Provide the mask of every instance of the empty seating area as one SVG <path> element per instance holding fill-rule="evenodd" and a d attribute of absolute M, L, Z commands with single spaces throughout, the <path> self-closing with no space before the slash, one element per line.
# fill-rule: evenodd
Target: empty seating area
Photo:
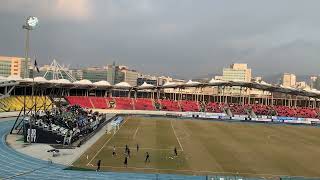
<path fill-rule="evenodd" d="M 25 100 L 26 108 L 28 111 L 31 107 L 32 108 L 34 109 L 33 105 L 36 104 L 36 108 L 37 110 L 42 109 L 51 109 L 52 107 L 52 103 L 51 99 L 47 96 L 25 96 L 27 97 L 21 96 L 11 96 L 6 98 L 0 99 L 0 112 L 19 111 L 24 107 L 24 102 Z"/>
<path fill-rule="evenodd" d="M 156 110 L 152 99 L 141 98 L 137 98 L 139 99 L 134 100 L 135 110 Z"/>
<path fill-rule="evenodd" d="M 89 97 L 89 99 L 91 102 L 93 106 L 93 108 L 102 109 L 106 109 L 110 106 L 107 105 L 107 99 L 103 97 Z"/>
<path fill-rule="evenodd" d="M 93 108 L 93 106 L 88 97 L 82 96 L 68 96 L 66 97 L 67 101 L 71 104 L 69 105 L 78 105 L 84 108 Z"/>
<path fill-rule="evenodd" d="M 196 101 L 182 100 L 180 101 L 181 111 L 186 112 L 184 111 L 195 112 L 199 112 L 199 105 Z"/>
<path fill-rule="evenodd" d="M 134 106 L 132 99 L 130 98 L 114 98 L 115 104 L 115 109 L 126 110 L 133 110 L 133 104 Z"/>
<path fill-rule="evenodd" d="M 165 100 L 159 100 L 159 102 L 161 105 L 161 109 L 165 111 L 180 111 L 180 109 L 178 101 L 163 99 Z"/>

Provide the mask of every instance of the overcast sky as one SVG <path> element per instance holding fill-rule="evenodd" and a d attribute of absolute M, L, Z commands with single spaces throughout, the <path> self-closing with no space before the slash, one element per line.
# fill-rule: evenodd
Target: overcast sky
<path fill-rule="evenodd" d="M 241 62 L 248 63 L 255 75 L 262 75 L 286 72 L 292 72 L 298 74 L 320 74 L 320 0 L 314 0 L 202 0 L 0 0 L 0 54 L 11 56 L 24 56 L 24 47 L 25 33 L 21 27 L 28 15 L 36 16 L 41 20 L 38 28 L 31 33 L 31 55 L 36 56 L 40 64 L 49 63 L 54 57 L 62 63 L 69 64 L 73 67 L 110 64 L 114 59 L 119 64 L 124 64 L 140 71 L 153 74 L 174 75 L 186 77 L 194 77 L 211 73 L 221 73 L 223 68 L 234 62 Z"/>

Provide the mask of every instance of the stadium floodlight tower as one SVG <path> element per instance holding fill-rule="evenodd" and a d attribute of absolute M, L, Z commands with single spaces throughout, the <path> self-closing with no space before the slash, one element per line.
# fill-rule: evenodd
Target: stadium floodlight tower
<path fill-rule="evenodd" d="M 25 48 L 25 52 L 24 73 L 24 77 L 22 78 L 28 78 L 28 67 L 29 51 L 30 31 L 35 29 L 38 26 L 39 22 L 38 18 L 33 16 L 29 16 L 26 21 L 26 25 L 25 23 L 22 27 L 26 30 L 26 37 Z"/>
<path fill-rule="evenodd" d="M 24 73 L 24 77 L 22 78 L 28 78 L 28 69 L 29 51 L 29 41 L 30 31 L 35 29 L 37 26 L 39 22 L 38 18 L 33 16 L 29 16 L 26 21 L 26 24 L 22 26 L 26 31 L 26 37 L 25 52 Z M 32 135 L 31 118 L 29 118 L 29 132 L 28 130 L 29 143 L 33 142 L 32 141 Z M 24 119 L 26 116 L 26 93 L 24 96 Z"/>

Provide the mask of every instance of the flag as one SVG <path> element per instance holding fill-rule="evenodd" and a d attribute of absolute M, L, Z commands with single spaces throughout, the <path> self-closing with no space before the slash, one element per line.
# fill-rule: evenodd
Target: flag
<path fill-rule="evenodd" d="M 38 67 L 36 59 L 35 58 L 34 66 L 39 74 L 39 72 L 40 72 Z"/>

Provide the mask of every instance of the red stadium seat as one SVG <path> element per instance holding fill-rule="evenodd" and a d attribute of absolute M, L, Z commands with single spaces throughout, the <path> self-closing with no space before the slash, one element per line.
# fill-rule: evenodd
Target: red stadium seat
<path fill-rule="evenodd" d="M 101 109 L 106 109 L 108 108 L 106 99 L 103 97 L 89 97 L 89 99 L 91 102 L 94 108 Z"/>
<path fill-rule="evenodd" d="M 69 105 L 78 105 L 85 108 L 93 108 L 93 106 L 90 100 L 89 101 L 89 97 L 83 96 L 68 96 L 66 97 L 67 101 L 71 104 Z"/>
<path fill-rule="evenodd" d="M 115 109 L 124 110 L 133 110 L 133 103 L 131 98 L 123 97 L 116 97 L 115 99 L 114 97 L 115 105 Z"/>
<path fill-rule="evenodd" d="M 208 112 L 219 113 L 223 113 L 223 109 L 224 105 L 223 103 L 209 102 L 206 106 L 206 111 Z"/>
<path fill-rule="evenodd" d="M 162 107 L 162 110 L 167 111 L 180 111 L 179 103 L 177 101 L 169 100 L 159 100 L 160 103 Z"/>
<path fill-rule="evenodd" d="M 199 112 L 199 106 L 198 102 L 194 101 L 185 100 L 181 100 L 180 103 L 181 109 L 184 113 L 184 111 L 191 112 Z"/>
<path fill-rule="evenodd" d="M 156 109 L 152 100 L 153 99 L 140 98 L 136 98 L 138 99 L 134 100 L 135 108 L 135 110 L 156 110 Z"/>

